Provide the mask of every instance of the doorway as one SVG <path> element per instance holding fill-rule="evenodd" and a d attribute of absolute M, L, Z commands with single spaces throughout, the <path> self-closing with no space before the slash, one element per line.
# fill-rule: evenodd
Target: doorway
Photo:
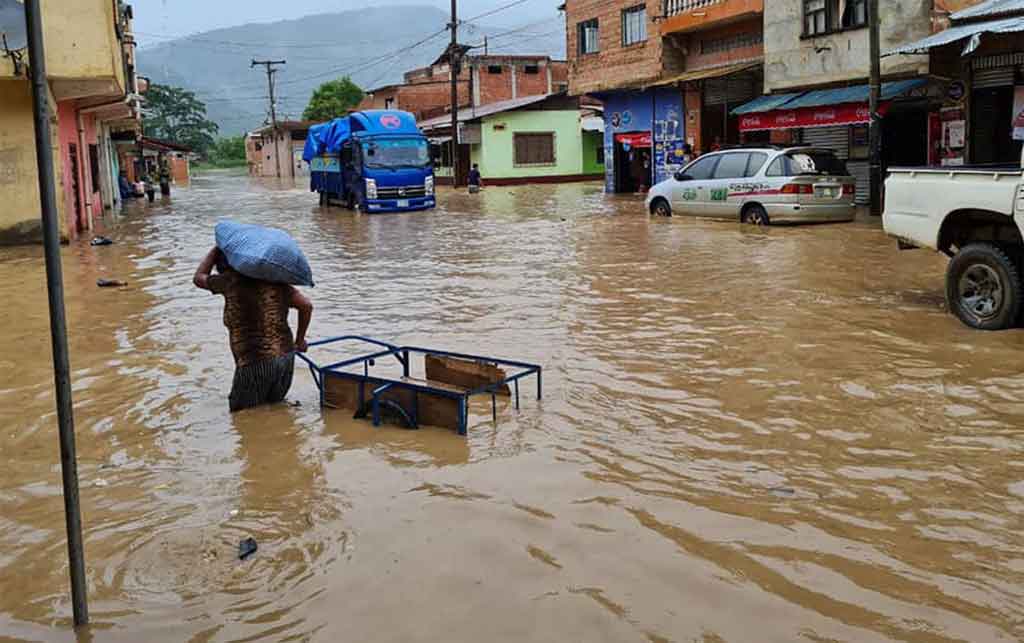
<path fill-rule="evenodd" d="M 650 187 L 651 177 L 651 146 L 639 146 L 617 141 L 615 145 L 615 191 L 619 193 L 630 193 L 645 192 Z"/>
<path fill-rule="evenodd" d="M 972 133 L 971 140 L 972 150 L 971 164 L 1019 164 L 1022 142 L 1013 140 L 1012 134 L 1014 117 L 1013 110 L 1015 88 L 1012 85 L 975 90 L 972 95 Z"/>
<path fill-rule="evenodd" d="M 71 177 L 71 188 L 73 196 L 74 220 L 75 229 L 78 233 L 83 231 L 82 218 L 82 204 L 80 186 L 80 173 L 78 151 L 77 145 L 72 143 L 68 145 L 69 165 Z"/>

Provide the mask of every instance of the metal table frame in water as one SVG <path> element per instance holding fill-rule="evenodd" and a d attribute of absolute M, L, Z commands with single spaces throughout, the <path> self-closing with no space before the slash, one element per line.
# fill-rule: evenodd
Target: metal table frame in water
<path fill-rule="evenodd" d="M 372 346 L 373 350 L 326 365 L 317 364 L 308 354 L 297 353 L 298 357 L 307 363 L 320 394 L 321 407 L 354 408 L 357 419 L 371 415 L 374 426 L 380 426 L 385 409 L 410 428 L 417 428 L 422 424 L 445 426 L 455 429 L 461 435 L 467 435 L 469 403 L 471 396 L 490 395 L 492 404 L 492 419 L 497 422 L 497 395 L 514 396 L 515 408 L 520 409 L 520 380 L 531 375 L 536 375 L 537 400 L 542 397 L 542 367 L 535 364 L 492 357 L 413 346 L 400 346 L 373 338 L 355 335 L 346 335 L 309 343 L 309 349 L 348 342 Z M 394 357 L 403 370 L 400 378 L 378 375 L 371 371 L 380 359 Z M 427 379 L 412 378 L 412 357 L 422 355 L 426 365 Z M 346 370 L 361 365 L 361 371 Z"/>

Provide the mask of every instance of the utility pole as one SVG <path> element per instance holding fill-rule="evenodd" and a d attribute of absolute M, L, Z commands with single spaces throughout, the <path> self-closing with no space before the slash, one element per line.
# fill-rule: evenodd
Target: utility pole
<path fill-rule="evenodd" d="M 870 62 L 869 101 L 870 122 L 869 131 L 870 212 L 872 216 L 881 216 L 883 207 L 882 200 L 881 137 L 881 117 L 879 113 L 881 88 L 880 35 L 879 0 L 869 0 L 868 6 Z"/>
<path fill-rule="evenodd" d="M 251 68 L 258 66 L 264 66 L 267 75 L 271 117 L 274 143 L 274 151 L 276 174 L 276 178 L 281 178 L 281 166 L 279 153 L 278 130 L 276 115 L 276 107 L 274 75 L 277 71 L 272 67 L 286 64 L 285 60 L 274 61 L 272 60 L 258 61 L 253 59 L 251 63 Z"/>
<path fill-rule="evenodd" d="M 74 623 L 76 627 L 88 623 L 88 608 L 80 509 L 66 317 L 65 313 L 56 192 L 54 175 L 45 55 L 40 0 L 25 0 L 24 5 L 29 56 L 30 81 L 32 90 L 33 115 L 49 308 L 63 491 Z"/>
<path fill-rule="evenodd" d="M 457 0 L 451 0 L 451 21 L 449 25 L 451 32 L 451 39 L 449 61 L 451 84 L 450 89 L 451 99 L 451 155 L 452 167 L 453 187 L 458 187 L 459 183 L 458 171 L 459 163 L 458 101 L 458 77 L 461 66 L 458 53 L 457 30 L 458 25 L 457 14 Z"/>

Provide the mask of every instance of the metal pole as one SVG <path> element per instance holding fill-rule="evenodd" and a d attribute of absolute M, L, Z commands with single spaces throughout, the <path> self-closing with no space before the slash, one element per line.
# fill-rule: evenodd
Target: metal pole
<path fill-rule="evenodd" d="M 46 75 L 40 0 L 25 0 L 25 14 L 30 62 L 30 78 L 32 90 L 33 114 L 49 307 L 63 489 L 74 623 L 77 627 L 88 623 L 88 612 L 76 458 L 70 369 L 66 329 L 59 233 L 49 115 L 49 94 Z"/>
<path fill-rule="evenodd" d="M 457 30 L 458 25 L 457 16 L 457 0 L 451 0 L 451 22 L 449 26 L 451 31 L 451 39 L 449 61 L 451 83 L 450 88 L 451 116 L 452 171 L 453 181 L 453 187 L 458 187 L 459 183 L 458 169 L 460 152 L 459 147 L 458 122 L 458 77 L 460 66 L 458 53 Z"/>
<path fill-rule="evenodd" d="M 880 216 L 882 212 L 882 178 L 881 155 L 881 118 L 878 112 L 880 104 L 881 82 L 879 0 L 869 0 L 868 7 L 869 17 L 870 67 L 869 94 L 869 110 L 870 114 L 869 137 L 870 159 L 869 163 L 870 179 L 870 212 L 872 216 Z"/>

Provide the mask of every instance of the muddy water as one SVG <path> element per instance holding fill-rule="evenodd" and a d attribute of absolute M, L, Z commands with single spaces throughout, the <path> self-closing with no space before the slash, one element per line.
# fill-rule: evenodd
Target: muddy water
<path fill-rule="evenodd" d="M 649 220 L 634 199 L 607 199 L 593 186 L 490 188 L 479 197 L 445 194 L 436 213 L 371 217 L 315 208 L 310 194 L 217 175 L 176 193 L 172 205 L 133 206 L 106 230 L 119 243 L 97 250 L 79 242 L 64 250 L 89 582 L 94 640 L 657 641 L 1009 641 L 1024 638 L 1024 333 L 980 334 L 963 328 L 942 309 L 941 258 L 924 252 L 899 254 L 873 224 L 762 230 L 685 219 Z M 302 242 L 316 271 L 314 337 L 350 332 L 541 362 L 546 367 L 545 398 L 516 412 L 503 405 L 497 427 L 476 407 L 468 441 L 441 430 L 374 429 L 340 411 L 320 412 L 312 380 L 298 373 L 290 405 L 228 415 L 225 398 L 232 370 L 218 300 L 190 287 L 191 274 L 221 216 L 287 227 Z M 72 641 L 42 264 L 39 248 L 0 250 L 0 530 L 0 638 Z M 261 550 L 245 563 L 235 559 L 238 540 L 255 536 Z M 97 277 L 125 278 L 127 289 L 98 290 Z"/>

